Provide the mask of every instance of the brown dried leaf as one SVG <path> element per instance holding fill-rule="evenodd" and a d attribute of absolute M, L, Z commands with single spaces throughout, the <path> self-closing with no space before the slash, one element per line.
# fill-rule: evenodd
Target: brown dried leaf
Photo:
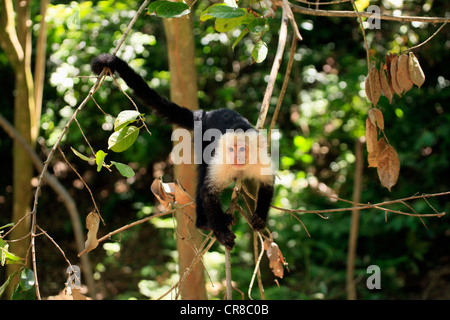
<path fill-rule="evenodd" d="M 408 58 L 409 71 L 410 77 L 414 84 L 420 88 L 423 84 L 425 80 L 425 76 L 423 71 L 418 60 L 412 52 L 409 52 L 409 60 Z"/>
<path fill-rule="evenodd" d="M 379 161 L 378 157 L 382 150 L 383 151 L 387 146 L 387 145 L 384 139 L 385 138 L 381 138 L 376 142 L 375 146 L 374 151 L 368 154 L 368 161 L 369 167 L 378 167 L 378 161 Z"/>
<path fill-rule="evenodd" d="M 389 76 L 390 83 L 391 83 L 395 93 L 397 93 L 400 97 L 403 91 L 403 90 L 398 83 L 397 78 L 397 64 L 399 57 L 395 54 L 390 54 L 389 57 L 390 57 L 389 62 L 389 68 L 390 72 Z"/>
<path fill-rule="evenodd" d="M 386 141 L 382 138 L 380 138 L 377 142 L 376 148 L 379 155 L 387 146 L 387 145 Z"/>
<path fill-rule="evenodd" d="M 379 152 L 378 159 L 378 165 L 377 170 L 381 184 L 385 187 L 390 191 L 392 187 L 396 184 L 398 177 L 400 169 L 400 163 L 397 152 L 395 150 L 391 145 L 387 145 L 384 149 Z"/>
<path fill-rule="evenodd" d="M 382 112 L 380 110 L 375 108 L 371 108 L 368 113 L 369 118 L 373 125 L 377 125 L 381 130 L 384 130 L 384 120 Z"/>
<path fill-rule="evenodd" d="M 366 95 L 371 102 L 372 102 L 374 106 L 376 106 L 378 102 L 381 95 L 381 88 L 378 70 L 373 66 L 372 66 L 366 78 L 365 83 L 365 89 Z"/>
<path fill-rule="evenodd" d="M 387 77 L 390 89 L 390 91 L 392 92 L 392 96 L 395 92 L 391 78 L 391 63 L 393 56 L 392 54 L 388 54 L 390 55 L 386 55 L 386 62 L 384 67 L 387 73 Z"/>
<path fill-rule="evenodd" d="M 370 154 L 371 153 L 376 151 L 377 137 L 377 130 L 375 125 L 371 122 L 369 118 L 367 118 L 366 121 L 366 133 L 365 131 L 366 141 L 367 150 Z"/>
<path fill-rule="evenodd" d="M 152 192 L 162 205 L 163 205 L 165 209 L 169 209 L 172 203 L 174 202 L 175 198 L 174 194 L 175 192 L 175 184 L 173 183 L 163 183 L 161 179 L 155 179 L 152 184 L 151 186 L 151 190 Z"/>
<path fill-rule="evenodd" d="M 378 165 L 377 159 L 378 155 L 378 153 L 379 152 L 375 151 L 368 154 L 368 166 L 371 167 L 377 167 Z"/>
<path fill-rule="evenodd" d="M 272 271 L 276 277 L 283 278 L 284 274 L 283 264 L 283 259 L 281 253 L 277 244 L 273 242 L 271 243 L 270 243 L 266 249 L 266 253 L 268 258 L 269 258 L 270 263 L 269 265 Z"/>
<path fill-rule="evenodd" d="M 266 249 L 266 254 L 270 261 L 275 261 L 279 260 L 279 249 L 278 245 L 274 242 L 271 242 Z"/>
<path fill-rule="evenodd" d="M 390 103 L 392 103 L 393 95 L 393 89 L 391 92 L 391 88 L 388 81 L 385 70 L 385 67 L 383 63 L 381 63 L 380 68 L 380 72 L 379 72 L 381 88 L 383 94 L 389 99 Z"/>
<path fill-rule="evenodd" d="M 98 246 L 97 231 L 98 233 L 100 219 L 97 213 L 93 211 L 93 212 L 89 213 L 87 217 L 86 218 L 86 227 L 88 230 L 87 239 L 85 243 L 85 247 L 86 253 L 94 249 Z"/>
<path fill-rule="evenodd" d="M 174 198 L 177 203 L 182 205 L 187 204 L 191 202 L 194 202 L 192 198 L 190 196 L 179 184 L 175 184 L 174 193 Z"/>
<path fill-rule="evenodd" d="M 409 60 L 408 55 L 404 54 L 401 54 L 398 60 L 397 71 L 397 81 L 399 85 L 404 91 L 405 93 L 411 89 L 413 85 L 413 82 L 410 77 L 409 72 Z"/>
<path fill-rule="evenodd" d="M 73 300 L 87 300 L 87 297 L 80 293 L 80 289 L 71 288 L 72 292 Z"/>

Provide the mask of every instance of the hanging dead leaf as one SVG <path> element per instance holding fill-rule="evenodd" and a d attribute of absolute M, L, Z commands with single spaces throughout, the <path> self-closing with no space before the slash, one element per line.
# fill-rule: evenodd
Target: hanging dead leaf
<path fill-rule="evenodd" d="M 73 300 L 87 300 L 87 297 L 80 293 L 80 289 L 71 288 L 72 292 Z"/>
<path fill-rule="evenodd" d="M 409 52 L 409 56 L 408 60 L 409 70 L 410 77 L 414 84 L 420 88 L 423 84 L 425 80 L 425 75 L 422 69 L 418 60 L 414 54 L 413 52 Z"/>
<path fill-rule="evenodd" d="M 367 150 L 370 154 L 376 150 L 377 136 L 377 130 L 375 125 L 371 122 L 369 118 L 367 118 L 366 121 L 366 133 L 365 131 L 366 141 Z"/>
<path fill-rule="evenodd" d="M 151 190 L 152 192 L 159 201 L 164 207 L 166 209 L 170 209 L 171 204 L 174 202 L 175 198 L 174 193 L 175 195 L 175 184 L 173 183 L 163 183 L 161 179 L 160 180 L 159 178 L 154 180 L 151 186 Z"/>
<path fill-rule="evenodd" d="M 177 203 L 183 205 L 193 202 L 193 206 L 195 206 L 194 201 L 186 191 L 177 183 L 174 187 L 174 198 Z"/>
<path fill-rule="evenodd" d="M 365 83 L 365 89 L 366 95 L 375 107 L 376 106 L 378 102 L 381 95 L 381 89 L 379 75 L 378 70 L 374 67 L 376 66 L 372 66 L 370 69 L 369 73 L 366 78 Z"/>
<path fill-rule="evenodd" d="M 380 138 L 377 142 L 376 147 L 376 148 L 379 155 L 388 145 L 384 139 L 385 138 Z"/>
<path fill-rule="evenodd" d="M 380 68 L 380 72 L 379 72 L 381 88 L 382 92 L 388 99 L 390 103 L 392 103 L 393 95 L 393 90 L 391 90 L 391 88 L 388 82 L 387 75 L 386 77 L 385 67 L 383 63 L 381 63 Z"/>
<path fill-rule="evenodd" d="M 397 65 L 399 57 L 395 54 L 390 54 L 389 57 L 389 65 L 390 75 L 389 80 L 392 85 L 394 92 L 401 96 L 403 90 L 398 83 L 397 78 Z"/>
<path fill-rule="evenodd" d="M 89 213 L 87 217 L 86 218 L 86 227 L 88 230 L 87 239 L 85 243 L 85 249 L 86 253 L 87 253 L 96 248 L 98 245 L 97 233 L 99 228 L 99 222 L 100 220 L 98 214 L 94 211 L 90 213 Z"/>
<path fill-rule="evenodd" d="M 378 160 L 377 158 L 378 163 L 377 170 L 381 184 L 385 187 L 390 191 L 391 191 L 392 186 L 396 185 L 399 174 L 400 168 L 400 163 L 397 152 L 395 150 L 391 145 L 387 145 L 383 150 L 379 151 Z"/>
<path fill-rule="evenodd" d="M 405 93 L 411 89 L 413 85 L 413 82 L 410 77 L 409 72 L 409 60 L 408 55 L 402 53 L 398 59 L 397 70 L 397 81 L 399 85 L 403 90 Z"/>
<path fill-rule="evenodd" d="M 393 56 L 392 54 L 388 54 L 390 55 L 386 55 L 386 62 L 384 67 L 387 73 L 387 77 L 390 89 L 390 91 L 392 92 L 392 96 L 395 92 L 395 91 L 393 87 L 393 83 L 391 79 L 392 79 L 391 72 L 391 63 Z"/>
<path fill-rule="evenodd" d="M 273 243 L 270 243 L 266 250 L 267 257 L 269 258 L 269 265 L 272 271 L 276 277 L 283 278 L 284 274 L 283 263 L 283 259 L 280 251 L 278 246 L 275 242 L 271 242 Z"/>
<path fill-rule="evenodd" d="M 379 109 L 375 108 L 371 108 L 368 113 L 369 118 L 373 125 L 377 125 L 381 130 L 384 130 L 384 120 L 382 112 Z"/>
<path fill-rule="evenodd" d="M 378 155 L 378 153 L 379 152 L 375 151 L 368 154 L 368 166 L 371 167 L 377 167 L 378 165 L 377 159 Z"/>

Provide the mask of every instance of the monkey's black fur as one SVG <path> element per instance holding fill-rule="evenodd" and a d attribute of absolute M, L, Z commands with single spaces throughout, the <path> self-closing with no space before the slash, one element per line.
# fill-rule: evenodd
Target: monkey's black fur
<path fill-rule="evenodd" d="M 202 133 L 211 128 L 216 128 L 224 135 L 227 129 L 253 129 L 249 121 L 233 110 L 225 109 L 206 111 L 199 110 L 193 111 L 178 105 L 161 96 L 147 85 L 143 78 L 130 68 L 126 62 L 115 56 L 107 54 L 101 54 L 91 62 L 93 73 L 100 74 L 105 67 L 109 68 L 113 74 L 116 70 L 129 87 L 133 89 L 135 95 L 147 106 L 155 110 L 157 114 L 171 123 L 190 130 L 194 130 L 194 122 L 201 121 L 202 127 Z M 219 192 L 213 188 L 207 186 L 205 182 L 208 174 L 208 164 L 203 161 L 198 167 L 196 203 L 196 227 L 201 229 L 212 230 L 218 241 L 230 249 L 234 246 L 234 233 L 230 231 L 229 227 L 233 222 L 233 217 L 223 212 L 220 201 Z M 251 220 L 253 228 L 257 231 L 263 229 L 266 224 L 267 215 L 273 194 L 273 184 L 261 184 L 259 189 L 256 210 Z M 207 142 L 202 141 L 202 152 L 211 143 L 217 143 L 217 141 Z"/>

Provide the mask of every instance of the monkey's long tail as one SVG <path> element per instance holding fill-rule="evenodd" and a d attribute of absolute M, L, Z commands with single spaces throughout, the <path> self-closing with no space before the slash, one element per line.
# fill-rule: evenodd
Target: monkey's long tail
<path fill-rule="evenodd" d="M 193 129 L 194 125 L 194 117 L 192 111 L 184 107 L 178 105 L 161 96 L 155 91 L 149 87 L 142 77 L 135 72 L 126 62 L 115 56 L 108 54 L 101 54 L 92 61 L 91 66 L 94 73 L 99 74 L 101 73 L 104 67 L 108 67 L 113 73 L 117 71 L 131 89 L 132 88 L 135 95 L 147 106 L 155 110 L 158 115 L 166 119 L 171 123 L 189 129 Z"/>

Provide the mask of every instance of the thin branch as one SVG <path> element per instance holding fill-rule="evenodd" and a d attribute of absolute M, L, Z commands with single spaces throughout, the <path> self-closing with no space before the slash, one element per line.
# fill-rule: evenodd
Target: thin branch
<path fill-rule="evenodd" d="M 362 17 L 361 19 L 361 14 L 357 8 L 357 7 L 355 4 L 354 0 L 351 0 L 353 6 L 355 11 L 357 14 L 360 26 L 364 41 L 366 50 L 367 62 L 368 71 L 370 71 L 370 53 L 368 45 L 364 27 L 363 26 Z"/>
<path fill-rule="evenodd" d="M 179 296 L 179 294 L 182 290 L 182 288 L 190 272 L 196 265 L 201 259 L 206 252 L 208 252 L 212 245 L 215 243 L 216 239 L 217 238 L 213 237 L 211 238 L 212 234 L 212 232 L 210 232 L 208 237 L 206 237 L 203 243 L 200 248 L 205 248 L 200 252 L 201 253 L 196 255 L 194 259 L 192 260 L 191 264 L 188 269 L 184 272 L 179 281 L 179 290 L 175 298 L 176 300 Z M 207 241 L 211 240 L 210 239 L 212 239 L 208 245 L 209 246 L 203 247 L 206 245 Z"/>
<path fill-rule="evenodd" d="M 306 8 L 301 6 L 290 3 L 290 5 L 292 8 L 293 12 L 309 15 L 317 16 L 338 17 L 345 17 L 354 18 L 358 17 L 357 13 L 353 11 L 324 10 Z M 396 16 L 384 14 L 381 14 L 376 17 L 382 20 L 394 21 L 407 22 L 413 22 L 413 21 L 429 23 L 444 23 L 449 19 L 446 17 L 431 17 L 409 16 Z M 367 12 L 360 12 L 361 16 L 368 18 L 373 16 L 373 13 Z M 271 1 L 281 6 L 282 4 L 282 0 L 275 0 Z"/>
<path fill-rule="evenodd" d="M 232 289 L 233 289 L 231 277 L 231 258 L 230 251 L 229 249 L 225 247 L 225 263 L 226 283 L 226 296 L 227 300 L 232 300 Z"/>
<path fill-rule="evenodd" d="M 298 39 L 294 36 L 292 39 L 290 55 L 283 83 L 274 113 L 273 114 L 269 130 L 268 137 L 268 146 L 270 146 L 271 134 L 273 128 L 276 122 L 278 117 L 279 111 L 281 108 L 282 102 L 288 85 L 294 59 L 295 52 L 297 44 Z"/>
<path fill-rule="evenodd" d="M 171 213 L 175 212 L 175 208 L 171 210 L 165 211 L 158 214 L 152 215 L 148 217 L 135 221 L 119 228 L 107 234 L 99 239 L 98 238 L 98 243 L 100 243 L 106 240 L 111 238 L 113 235 L 117 234 L 137 225 L 141 224 L 154 218 L 160 217 L 168 214 Z M 79 257 L 86 253 L 86 249 L 85 249 L 79 253 L 78 256 Z"/>
<path fill-rule="evenodd" d="M 305 225 L 301 220 L 300 218 L 295 215 L 291 212 L 290 215 L 291 213 L 291 217 L 293 217 L 298 220 L 305 230 L 306 234 L 307 232 L 308 237 L 312 237 L 311 236 Z"/>
<path fill-rule="evenodd" d="M 258 257 L 254 270 L 249 287 L 248 292 L 249 299 L 253 300 L 253 298 L 251 296 L 251 288 L 252 290 L 254 280 L 256 275 L 259 270 L 259 266 L 263 256 L 264 252 L 264 240 L 263 240 L 260 232 L 256 232 L 261 243 L 261 251 Z"/>
<path fill-rule="evenodd" d="M 448 22 L 450 18 L 447 18 L 447 19 L 437 30 L 427 39 L 423 42 L 406 50 L 403 52 L 401 53 L 406 53 L 413 50 L 418 48 L 422 46 L 428 42 L 435 36 L 439 33 Z"/>
<path fill-rule="evenodd" d="M 278 210 L 290 213 L 316 213 L 314 214 L 328 213 L 345 212 L 355 210 L 359 210 L 370 209 L 375 208 L 380 210 L 403 215 L 417 217 L 436 217 L 440 218 L 446 214 L 445 212 L 430 214 L 414 214 L 386 208 L 383 206 L 419 199 L 424 199 L 441 196 L 450 195 L 450 190 L 445 192 L 438 193 L 432 194 L 426 194 L 408 197 L 406 198 L 386 201 L 375 204 L 371 204 L 353 203 L 355 205 L 352 207 L 344 208 L 340 208 L 320 210 L 301 210 L 281 208 L 273 205 L 271 207 Z M 343 200 L 334 196 L 328 195 L 328 197 L 339 200 Z"/>
<path fill-rule="evenodd" d="M 293 31 L 295 35 L 298 40 L 303 40 L 303 38 L 300 33 L 298 26 L 295 20 L 295 18 L 289 3 L 288 0 L 283 0 L 283 9 L 286 13 L 286 17 L 288 18 L 293 29 Z"/>
<path fill-rule="evenodd" d="M 286 41 L 287 33 L 287 26 L 288 20 L 286 11 L 283 6 L 282 20 L 280 28 L 278 44 L 276 53 L 270 74 L 268 83 L 263 100 L 256 127 L 257 130 L 263 128 L 264 124 L 268 111 L 272 94 L 274 87 L 279 68 L 280 68 L 282 57 L 284 50 Z"/>
<path fill-rule="evenodd" d="M 96 203 L 95 199 L 91 190 L 88 185 L 84 180 L 80 174 L 78 172 L 70 163 L 67 159 L 64 153 L 58 145 L 58 151 L 59 149 L 60 153 L 65 161 L 69 166 L 72 169 L 82 182 L 88 191 L 90 195 L 96 211 L 103 223 L 105 224 L 105 223 L 101 215 Z"/>
<path fill-rule="evenodd" d="M 295 1 L 306 4 L 315 6 L 326 5 L 338 4 L 348 2 L 352 1 L 350 0 L 338 0 L 325 2 L 321 2 L 317 1 L 318 2 L 312 2 L 304 0 L 295 0 Z"/>
<path fill-rule="evenodd" d="M 257 271 L 257 276 L 258 286 L 260 291 L 261 299 L 264 300 L 265 300 L 264 288 L 263 285 L 261 275 L 261 271 L 259 267 Z M 255 266 L 258 262 L 258 260 L 260 260 L 258 253 L 258 238 L 261 238 L 259 237 L 253 236 L 253 242 L 255 258 Z M 258 232 L 259 236 L 261 236 L 261 234 L 262 233 Z M 262 246 L 262 250 L 264 250 L 264 246 Z"/>

